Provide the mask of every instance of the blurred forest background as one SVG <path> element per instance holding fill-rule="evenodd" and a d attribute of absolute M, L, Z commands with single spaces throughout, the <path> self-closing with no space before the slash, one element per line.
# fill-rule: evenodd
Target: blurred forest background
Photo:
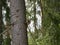
<path fill-rule="evenodd" d="M 60 45 L 60 0 L 25 0 L 25 3 L 24 0 L 10 0 L 12 1 L 8 0 L 0 0 L 0 45 Z M 17 8 L 19 9 L 15 11 L 17 11 L 15 15 L 15 12 L 14 12 L 16 8 Z M 19 18 L 18 20 L 17 20 L 17 18 L 14 17 L 14 15 Z M 24 21 L 26 24 L 27 25 L 24 25 Z M 20 31 L 17 30 L 24 30 L 19 32 Z M 19 39 L 19 34 L 21 36 Z M 15 26 L 11 26 L 13 25 L 16 24 Z M 18 21 L 16 21 L 15 23 L 15 19 L 16 20 Z M 17 22 L 19 24 L 17 25 Z M 13 29 L 10 28 L 14 27 L 13 28 Z M 16 35 L 13 34 L 17 33 L 16 34 Z M 14 40 L 15 43 L 13 43 Z M 20 44 L 17 43 L 18 41 L 19 43 Z M 21 20 L 19 20 L 20 19 L 21 17 Z M 15 24 L 11 24 L 12 23 L 13 23 Z M 20 27 L 16 27 L 18 26 L 19 26 Z M 15 7 L 16 5 L 17 7 Z M 19 11 L 20 9 L 20 13 Z M 20 21 L 20 23 L 18 22 Z M 27 33 L 26 31 L 27 29 Z M 14 38 L 15 37 L 17 38 Z"/>

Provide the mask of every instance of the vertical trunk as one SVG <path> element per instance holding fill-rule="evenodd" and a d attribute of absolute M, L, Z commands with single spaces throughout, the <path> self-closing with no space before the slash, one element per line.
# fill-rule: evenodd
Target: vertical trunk
<path fill-rule="evenodd" d="M 2 24 L 3 26 L 2 15 L 2 4 L 1 0 L 0 1 L 0 34 L 2 33 L 3 29 Z M 2 45 L 3 38 L 2 35 L 0 35 L 0 45 Z"/>
<path fill-rule="evenodd" d="M 36 4 L 36 0 L 34 0 L 34 22 L 35 32 L 36 30 L 36 19 L 37 21 L 36 16 L 36 6 L 35 2 Z"/>
<path fill-rule="evenodd" d="M 26 21 L 25 8 L 25 4 L 24 0 L 12 0 L 10 1 L 11 5 L 10 9 L 11 11 L 11 17 L 12 29 L 12 45 L 28 45 L 27 36 L 27 32 Z"/>
<path fill-rule="evenodd" d="M 44 17 L 45 19 L 44 11 L 43 2 L 44 4 L 43 0 L 40 0 L 40 5 L 41 9 L 42 19 L 42 26 L 41 31 L 44 37 L 45 33 L 44 26 L 44 20 L 45 22 Z"/>

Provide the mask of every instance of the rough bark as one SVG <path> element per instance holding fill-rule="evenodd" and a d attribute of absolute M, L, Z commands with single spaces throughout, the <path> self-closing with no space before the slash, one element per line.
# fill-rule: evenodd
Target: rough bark
<path fill-rule="evenodd" d="M 12 30 L 12 44 L 10 45 L 28 45 L 27 36 L 27 30 L 26 21 L 25 8 L 25 4 L 24 0 L 10 0 L 11 6 L 10 4 L 11 8 L 10 6 L 11 14 L 11 18 Z"/>

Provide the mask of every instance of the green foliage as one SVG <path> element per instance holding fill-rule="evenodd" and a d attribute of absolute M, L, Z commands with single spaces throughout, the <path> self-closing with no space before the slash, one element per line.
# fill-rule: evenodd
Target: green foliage
<path fill-rule="evenodd" d="M 11 45 L 11 40 L 9 35 L 8 34 L 7 38 L 4 39 L 3 45 Z"/>
<path fill-rule="evenodd" d="M 6 15 L 5 13 L 6 17 L 6 21 L 10 22 L 10 15 L 9 17 L 10 13 L 10 9 L 7 5 L 6 11 Z"/>
<path fill-rule="evenodd" d="M 8 0 L 2 0 L 2 5 L 5 9 L 7 5 L 6 1 Z"/>
<path fill-rule="evenodd" d="M 51 45 L 53 44 L 53 45 L 60 45 L 59 43 L 60 43 L 60 41 L 59 42 L 60 38 L 59 37 L 60 37 L 60 35 L 59 34 L 60 32 L 59 30 L 60 30 L 59 24 L 60 24 L 60 15 L 59 15 L 59 11 L 60 9 L 59 8 L 60 8 L 60 6 L 59 6 L 60 4 L 59 3 L 60 3 L 60 1 L 59 0 L 44 0 L 42 1 L 43 3 L 42 5 L 43 5 L 43 26 L 45 30 L 48 30 L 49 31 L 49 36 L 52 36 L 53 35 L 54 36 L 51 41 L 54 40 L 53 43 L 51 42 L 52 44 Z M 48 28 L 50 28 L 48 29 Z M 53 33 L 54 32 L 54 33 Z M 51 34 L 52 34 L 52 35 Z"/>
<path fill-rule="evenodd" d="M 29 45 L 60 45 L 60 38 L 59 37 L 60 37 L 60 34 L 59 33 L 60 33 L 60 9 L 59 8 L 60 8 L 60 0 L 42 0 L 42 2 L 40 3 L 40 0 L 30 0 L 30 2 L 28 0 L 29 4 L 31 4 L 31 7 L 34 4 L 34 1 L 38 2 L 38 4 L 40 7 L 43 7 L 41 9 L 43 14 L 42 16 L 42 27 L 43 29 L 41 29 L 43 31 L 43 33 L 41 33 L 41 31 L 38 31 L 38 30 L 35 32 L 32 33 L 30 31 L 28 34 L 31 34 L 29 35 L 28 40 L 29 41 Z M 28 16 L 34 15 L 34 11 L 36 16 L 36 13 L 35 10 L 33 11 L 33 10 L 28 11 L 29 12 L 29 15 L 28 15 L 27 18 Z M 34 17 L 33 17 L 33 21 L 37 19 L 34 19 Z M 32 7 L 32 9 L 34 9 L 35 7 Z M 29 9 L 29 5 L 27 9 Z M 42 34 L 42 36 L 40 34 Z M 29 37 L 31 37 L 29 38 Z M 32 3 L 32 4 L 31 3 Z M 42 4 L 42 5 L 41 5 Z M 36 30 L 36 29 L 35 29 Z M 41 37 L 40 37 L 41 36 Z"/>

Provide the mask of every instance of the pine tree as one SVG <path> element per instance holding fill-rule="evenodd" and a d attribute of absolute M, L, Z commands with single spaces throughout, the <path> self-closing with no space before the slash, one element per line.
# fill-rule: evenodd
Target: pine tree
<path fill-rule="evenodd" d="M 10 4 L 11 8 L 10 6 L 11 14 L 11 18 L 12 30 L 12 45 L 28 45 L 27 34 L 26 19 L 25 10 L 26 6 L 25 8 L 25 4 L 24 0 L 10 0 L 11 6 Z"/>

